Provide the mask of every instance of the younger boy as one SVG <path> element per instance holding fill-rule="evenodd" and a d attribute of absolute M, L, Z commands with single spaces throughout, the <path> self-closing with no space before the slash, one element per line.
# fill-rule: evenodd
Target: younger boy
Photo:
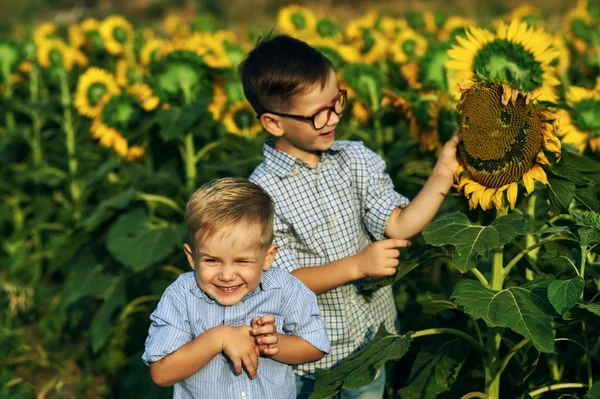
<path fill-rule="evenodd" d="M 428 181 L 412 202 L 395 191 L 382 158 L 359 142 L 335 141 L 336 129 L 346 105 L 346 90 L 338 85 L 334 68 L 328 59 L 304 42 L 285 36 L 277 36 L 261 43 L 247 55 L 240 68 L 245 94 L 265 129 L 274 137 L 264 144 L 264 161 L 249 178 L 266 190 L 275 200 L 275 242 L 280 246 L 274 266 L 289 271 L 315 292 L 332 346 L 332 352 L 319 362 L 301 365 L 296 368 L 299 398 L 305 398 L 313 390 L 314 382 L 312 375 L 316 368 L 330 369 L 346 357 L 370 342 L 383 322 L 389 332 L 397 331 L 397 314 L 391 286 L 376 291 L 368 303 L 358 290 L 361 278 L 394 275 L 398 266 L 399 247 L 409 247 L 407 239 L 420 232 L 434 217 L 451 185 L 457 167 L 456 150 L 459 138 L 455 137 L 445 145 Z M 382 398 L 385 383 L 384 368 L 370 385 L 356 390 L 342 390 L 342 398 Z"/>
<path fill-rule="evenodd" d="M 272 244 L 274 205 L 269 195 L 261 188 L 245 179 L 225 178 L 206 184 L 194 193 L 187 205 L 185 219 L 189 236 L 183 249 L 193 272 L 184 273 L 168 287 L 152 315 L 143 360 L 149 364 L 152 378 L 157 385 L 166 386 L 174 384 L 174 398 L 227 398 L 254 399 L 295 397 L 295 378 L 290 365 L 320 360 L 331 348 L 318 310 L 315 295 L 293 276 L 281 269 L 269 269 L 277 251 L 277 245 Z"/>

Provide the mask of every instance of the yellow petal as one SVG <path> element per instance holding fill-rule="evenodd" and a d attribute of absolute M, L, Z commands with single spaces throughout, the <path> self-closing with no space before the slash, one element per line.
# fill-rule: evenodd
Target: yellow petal
<path fill-rule="evenodd" d="M 543 168 L 539 165 L 535 165 L 525 174 L 531 176 L 531 178 L 544 184 L 544 185 L 548 185 L 547 175 L 546 174 Z"/>
<path fill-rule="evenodd" d="M 504 196 L 503 194 L 505 190 L 510 186 L 508 184 L 503 186 L 496 190 L 496 192 L 493 198 L 493 202 L 497 210 L 501 211 L 503 208 L 503 200 Z"/>
<path fill-rule="evenodd" d="M 526 195 L 530 194 L 534 189 L 534 181 L 532 177 L 529 173 L 530 172 L 526 172 L 523 176 L 523 180 L 524 186 L 526 190 Z"/>
<path fill-rule="evenodd" d="M 518 185 L 515 181 L 509 185 L 507 192 L 507 196 L 511 209 L 514 209 L 516 203 L 518 191 Z"/>
<path fill-rule="evenodd" d="M 542 151 L 537 155 L 536 160 L 536 162 L 539 164 L 547 165 L 551 165 L 550 164 L 547 158 L 543 152 Z"/>
<path fill-rule="evenodd" d="M 484 191 L 479 200 L 481 206 L 483 210 L 487 210 L 492 208 L 493 197 L 497 189 L 493 188 L 489 188 Z"/>
<path fill-rule="evenodd" d="M 483 193 L 483 190 L 475 190 L 469 199 L 469 209 L 476 209 L 479 204 L 479 199 Z"/>

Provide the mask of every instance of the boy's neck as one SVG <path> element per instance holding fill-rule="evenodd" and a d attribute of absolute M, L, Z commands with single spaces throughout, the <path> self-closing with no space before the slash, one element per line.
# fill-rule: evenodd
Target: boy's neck
<path fill-rule="evenodd" d="M 321 152 L 311 152 L 302 150 L 292 145 L 286 140 L 283 138 L 276 139 L 274 144 L 275 148 L 303 161 L 311 168 L 316 168 L 320 160 Z"/>

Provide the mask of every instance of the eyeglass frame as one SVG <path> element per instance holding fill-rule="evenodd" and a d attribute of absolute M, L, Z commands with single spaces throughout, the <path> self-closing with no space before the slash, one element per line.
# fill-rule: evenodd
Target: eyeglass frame
<path fill-rule="evenodd" d="M 341 113 L 345 110 L 347 102 L 347 90 L 339 88 L 339 95 L 332 101 L 333 105 L 329 106 L 325 106 L 319 109 L 310 117 L 290 114 L 281 113 L 269 111 L 265 111 L 259 115 L 257 115 L 257 119 L 260 119 L 264 114 L 269 113 L 279 116 L 283 117 L 287 117 L 298 120 L 305 121 L 311 121 L 312 125 L 315 130 L 320 130 L 324 128 L 329 122 L 332 112 L 336 114 L 339 117 L 341 114 L 336 113 L 335 106 L 336 104 L 342 96 L 345 96 L 345 101 L 344 108 Z M 326 122 L 324 126 L 318 129 L 315 124 L 315 117 L 325 109 L 329 109 L 329 114 Z"/>

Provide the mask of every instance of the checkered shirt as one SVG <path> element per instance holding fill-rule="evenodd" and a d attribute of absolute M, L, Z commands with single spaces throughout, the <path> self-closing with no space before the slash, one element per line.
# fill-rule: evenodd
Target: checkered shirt
<path fill-rule="evenodd" d="M 385 160 L 359 142 L 338 141 L 328 150 L 322 153 L 318 166 L 312 169 L 304 162 L 284 152 L 275 149 L 273 140 L 268 140 L 264 146 L 264 160 L 251 175 L 250 180 L 261 186 L 273 197 L 276 207 L 274 228 L 275 242 L 280 246 L 273 266 L 290 271 L 303 267 L 323 265 L 356 254 L 374 241 L 386 238 L 384 231 L 388 219 L 395 208 L 408 206 L 409 200 L 395 191 L 390 177 L 385 172 Z M 318 362 L 296 366 L 295 373 L 310 376 L 318 368 L 330 369 L 343 359 L 371 341 L 382 321 L 389 332 L 397 332 L 397 313 L 391 287 L 385 287 L 376 291 L 368 303 L 358 290 L 358 282 L 352 282 L 318 295 L 317 300 L 332 346 L 331 353 Z"/>

